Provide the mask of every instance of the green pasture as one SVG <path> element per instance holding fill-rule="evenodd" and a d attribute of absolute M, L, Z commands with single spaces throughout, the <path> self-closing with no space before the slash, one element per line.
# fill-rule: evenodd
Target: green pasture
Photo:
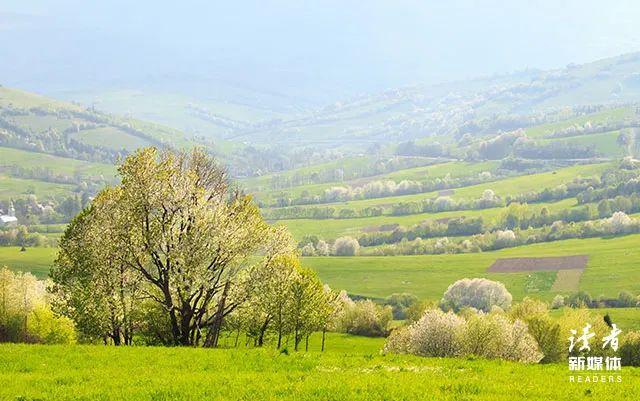
<path fill-rule="evenodd" d="M 366 228 L 373 228 L 388 224 L 396 224 L 407 226 L 418 224 L 426 220 L 433 220 L 460 217 L 482 217 L 485 223 L 492 224 L 505 212 L 506 208 L 490 208 L 492 209 L 452 211 L 435 213 L 425 213 L 397 216 L 385 215 L 381 216 L 345 219 L 324 219 L 320 220 L 308 219 L 296 219 L 276 220 L 277 224 L 285 225 L 292 234 L 295 239 L 299 240 L 306 235 L 315 235 L 325 239 L 334 239 L 344 235 L 357 236 Z M 573 207 L 577 204 L 575 198 L 569 198 L 557 202 L 529 204 L 529 210 L 538 212 L 545 207 L 552 213 Z"/>
<path fill-rule="evenodd" d="M 0 247 L 0 267 L 7 266 L 14 270 L 31 272 L 39 278 L 43 278 L 47 277 L 51 265 L 57 254 L 57 248 L 44 248 L 40 247 L 32 248 L 26 248 L 26 251 L 20 251 L 21 247 Z"/>
<path fill-rule="evenodd" d="M 71 136 L 87 145 L 100 146 L 116 150 L 125 149 L 129 151 L 133 151 L 142 147 L 151 146 L 150 142 L 144 139 L 125 132 L 114 127 L 107 126 L 87 130 L 83 130 Z"/>
<path fill-rule="evenodd" d="M 29 179 L 25 179 L 9 177 L 5 175 L 0 175 L 0 199 L 8 200 L 18 196 L 22 196 L 32 194 L 36 195 L 40 199 L 44 199 L 57 196 L 65 196 L 71 194 L 76 187 L 75 185 L 54 183 Z"/>
<path fill-rule="evenodd" d="M 589 255 L 588 265 L 580 279 L 579 289 L 587 291 L 594 296 L 603 295 L 615 298 L 621 290 L 630 291 L 634 294 L 640 294 L 640 242 L 640 234 L 611 238 L 599 238 L 568 240 L 536 244 L 482 253 L 442 255 L 347 257 L 304 257 L 303 262 L 317 271 L 324 282 L 337 289 L 346 289 L 348 293 L 380 298 L 396 293 L 408 292 L 424 299 L 439 300 L 450 284 L 463 278 L 483 277 L 503 282 L 517 301 L 529 295 L 550 301 L 556 293 L 551 290 L 548 277 L 538 277 L 530 272 L 512 273 L 486 273 L 487 269 L 497 258 Z"/>
<path fill-rule="evenodd" d="M 301 185 L 285 189 L 264 191 L 254 193 L 257 199 L 267 202 L 271 202 L 278 197 L 287 197 L 296 198 L 302 195 L 303 192 L 313 195 L 320 195 L 327 189 L 337 186 L 351 186 L 356 187 L 364 185 L 368 182 L 380 180 L 390 180 L 396 183 L 405 180 L 423 181 L 428 179 L 443 178 L 448 175 L 452 178 L 471 176 L 476 176 L 482 172 L 495 172 L 500 163 L 496 161 L 489 161 L 476 163 L 466 162 L 453 162 L 441 163 L 425 166 L 404 169 L 384 174 L 349 180 L 341 182 Z"/>
<path fill-rule="evenodd" d="M 617 138 L 621 131 L 610 131 L 608 132 L 593 134 L 581 135 L 565 138 L 561 138 L 547 139 L 542 142 L 547 143 L 561 143 L 585 147 L 594 147 L 598 153 L 606 157 L 621 157 L 626 156 L 626 150 L 617 144 Z"/>
<path fill-rule="evenodd" d="M 622 107 L 620 108 L 616 108 L 572 118 L 557 122 L 537 125 L 525 129 L 526 135 L 533 138 L 543 137 L 557 130 L 563 129 L 576 124 L 583 125 L 588 122 L 591 122 L 594 126 L 597 123 L 619 121 L 634 116 L 634 111 L 632 107 Z"/>
<path fill-rule="evenodd" d="M 82 176 L 105 176 L 107 179 L 115 177 L 115 167 L 111 165 L 107 164 L 91 162 L 67 158 L 46 154 L 4 147 L 0 147 L 0 167 L 19 166 L 23 168 L 38 168 L 49 169 L 54 172 L 60 174 L 71 175 L 78 174 Z"/>

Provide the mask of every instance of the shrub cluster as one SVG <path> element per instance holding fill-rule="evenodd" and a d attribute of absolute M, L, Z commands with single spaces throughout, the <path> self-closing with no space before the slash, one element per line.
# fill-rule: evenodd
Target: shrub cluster
<path fill-rule="evenodd" d="M 0 270 L 0 342 L 57 343 L 70 343 L 75 341 L 75 330 L 72 322 L 67 318 L 56 316 L 51 310 L 48 297 L 45 290 L 48 283 L 38 280 L 29 273 L 14 273 L 5 267 Z"/>
<path fill-rule="evenodd" d="M 426 311 L 420 320 L 406 328 L 394 331 L 388 340 L 384 348 L 385 352 L 408 353 L 422 356 L 445 357 L 472 355 L 488 358 L 497 358 L 528 363 L 535 363 L 540 361 L 543 357 L 534 338 L 528 332 L 527 325 L 520 320 L 511 321 L 502 313 L 471 313 L 466 319 L 451 312 L 446 313 L 436 309 Z"/>

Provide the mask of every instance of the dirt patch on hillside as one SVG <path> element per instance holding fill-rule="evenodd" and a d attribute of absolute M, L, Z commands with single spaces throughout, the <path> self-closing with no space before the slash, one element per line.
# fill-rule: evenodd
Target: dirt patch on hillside
<path fill-rule="evenodd" d="M 456 192 L 452 189 L 448 189 L 446 190 L 442 190 L 438 192 L 438 196 L 442 197 L 447 196 L 451 196 Z"/>
<path fill-rule="evenodd" d="M 487 270 L 489 272 L 519 272 L 530 271 L 553 270 L 563 270 L 584 269 L 588 261 L 588 255 L 577 255 L 573 256 L 551 257 L 511 258 L 505 258 L 496 260 Z"/>
<path fill-rule="evenodd" d="M 381 232 L 392 231 L 399 227 L 399 224 L 395 223 L 391 224 L 386 224 L 378 226 L 371 226 L 365 227 L 361 230 L 364 232 L 369 232 L 367 233 L 376 232 Z"/>
<path fill-rule="evenodd" d="M 583 269 L 569 269 L 565 270 L 558 270 L 556 279 L 551 288 L 551 291 L 556 292 L 573 292 L 579 289 L 580 278 L 583 272 Z"/>

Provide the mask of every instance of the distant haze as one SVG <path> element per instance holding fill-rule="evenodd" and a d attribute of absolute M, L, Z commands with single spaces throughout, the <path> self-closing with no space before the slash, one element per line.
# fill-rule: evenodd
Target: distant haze
<path fill-rule="evenodd" d="M 640 49 L 640 3 L 632 1 L 355 1 L 200 1 L 162 2 L 145 0 L 97 2 L 82 0 L 38 1 L 32 0 L 3 0 L 0 12 L 0 83 L 46 93 L 69 89 L 89 90 L 115 86 L 132 87 L 169 84 L 184 92 L 207 90 L 206 83 L 221 82 L 247 89 L 281 95 L 291 100 L 319 104 L 360 93 L 419 83 L 433 83 L 532 68 L 556 68 L 573 62 L 581 63 Z"/>

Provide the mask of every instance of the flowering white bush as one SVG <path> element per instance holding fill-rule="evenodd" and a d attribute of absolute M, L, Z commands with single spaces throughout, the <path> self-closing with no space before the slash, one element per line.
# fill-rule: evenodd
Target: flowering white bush
<path fill-rule="evenodd" d="M 312 243 L 307 243 L 306 245 L 301 248 L 301 255 L 304 256 L 314 256 L 315 254 L 315 249 Z"/>
<path fill-rule="evenodd" d="M 334 254 L 338 256 L 353 256 L 358 254 L 360 246 L 357 240 L 348 236 L 337 238 L 334 244 Z"/>
<path fill-rule="evenodd" d="M 553 300 L 551 304 L 551 308 L 554 309 L 558 309 L 564 306 L 564 297 L 561 295 L 556 295 Z"/>
<path fill-rule="evenodd" d="M 466 278 L 457 281 L 448 287 L 441 301 L 441 306 L 446 310 L 451 310 L 458 311 L 464 307 L 472 307 L 489 313 L 494 305 L 506 310 L 511 306 L 512 296 L 502 283 L 480 278 L 470 279 Z"/>
<path fill-rule="evenodd" d="M 328 256 L 330 253 L 330 247 L 328 243 L 323 240 L 319 240 L 316 246 L 316 251 L 317 255 L 322 256 Z"/>
<path fill-rule="evenodd" d="M 493 190 L 489 189 L 485 189 L 482 194 L 482 195 L 481 199 L 485 201 L 494 201 L 496 198 L 495 192 Z"/>
<path fill-rule="evenodd" d="M 495 246 L 499 248 L 508 247 L 514 245 L 516 241 L 516 237 L 515 233 L 511 230 L 498 230 L 496 234 Z"/>
<path fill-rule="evenodd" d="M 432 309 L 426 311 L 420 320 L 410 326 L 408 330 L 410 339 L 407 350 L 413 354 L 424 356 L 433 356 L 440 357 L 456 355 L 460 351 L 459 341 L 460 333 L 464 325 L 464 319 L 451 312 L 445 313 L 438 309 Z"/>
<path fill-rule="evenodd" d="M 633 221 L 627 214 L 621 211 L 617 211 L 610 218 L 605 221 L 610 227 L 611 233 L 622 233 L 626 231 L 632 225 Z"/>
<path fill-rule="evenodd" d="M 496 313 L 486 314 L 482 312 L 469 312 L 466 319 L 451 312 L 445 313 L 436 309 L 431 309 L 426 311 L 420 320 L 408 327 L 395 330 L 388 339 L 384 348 L 384 352 L 407 353 L 421 356 L 442 357 L 473 355 L 494 359 L 498 358 L 526 363 L 535 363 L 540 361 L 543 356 L 535 339 L 529 334 L 527 324 L 518 319 L 512 322 L 502 313 Z"/>

